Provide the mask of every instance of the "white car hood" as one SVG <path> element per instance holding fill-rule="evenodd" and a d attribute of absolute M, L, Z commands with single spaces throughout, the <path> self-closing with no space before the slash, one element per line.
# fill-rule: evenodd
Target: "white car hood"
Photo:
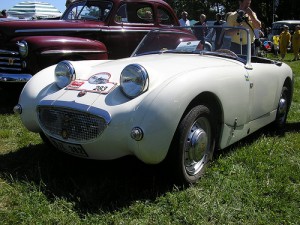
<path fill-rule="evenodd" d="M 114 82 L 119 84 L 120 76 L 121 72 L 127 65 L 132 64 L 139 64 L 143 66 L 147 71 L 149 75 L 151 82 L 155 82 L 158 78 L 160 81 L 168 79 L 173 76 L 191 71 L 196 70 L 207 68 L 211 68 L 233 66 L 242 65 L 242 63 L 236 60 L 213 56 L 203 55 L 196 55 L 194 54 L 182 56 L 182 54 L 172 54 L 168 53 L 159 55 L 155 54 L 137 57 L 133 57 L 124 59 L 109 61 L 94 66 L 88 69 L 82 66 L 80 62 L 73 62 L 76 72 L 78 78 L 83 79 L 87 79 L 93 75 L 102 72 L 110 73 L 111 77 L 110 81 Z"/>
<path fill-rule="evenodd" d="M 102 73 L 109 74 L 109 83 L 113 83 L 116 85 L 110 90 L 112 91 L 120 85 L 120 75 L 122 71 L 127 65 L 134 64 L 138 64 L 144 67 L 148 73 L 149 77 L 149 88 L 147 93 L 168 80 L 171 80 L 178 76 L 187 75 L 195 70 L 201 76 L 208 76 L 219 67 L 230 67 L 237 66 L 241 67 L 242 63 L 236 60 L 229 59 L 220 57 L 199 55 L 194 54 L 182 56 L 182 54 L 171 54 L 152 55 L 148 55 L 139 57 L 133 57 L 119 60 L 105 61 L 100 61 L 98 65 L 93 61 L 78 61 L 72 62 L 76 72 L 76 78 L 79 82 L 84 81 L 87 83 L 90 78 L 96 74 Z M 105 98 L 106 93 L 101 94 L 92 92 L 93 89 L 87 89 L 89 93 L 83 97 L 78 98 L 78 91 L 85 90 L 80 88 L 75 91 L 69 91 L 68 87 L 46 96 L 40 104 L 47 105 L 52 105 L 52 104 L 65 106 L 66 102 L 75 102 L 83 106 L 88 110 L 89 106 L 93 105 L 96 100 L 101 96 Z M 117 94 L 118 97 L 113 98 L 113 101 L 126 101 L 126 97 L 122 94 Z"/>

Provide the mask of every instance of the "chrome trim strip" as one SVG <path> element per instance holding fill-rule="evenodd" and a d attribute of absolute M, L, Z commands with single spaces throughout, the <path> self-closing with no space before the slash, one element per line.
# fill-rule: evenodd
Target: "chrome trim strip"
<path fill-rule="evenodd" d="M 18 57 L 14 57 L 16 56 L 12 57 L 5 57 L 7 56 L 3 57 L 0 56 L 0 60 L 7 60 L 11 59 L 16 60 L 20 60 L 20 58 Z"/>
<path fill-rule="evenodd" d="M 102 31 L 99 29 L 89 29 L 81 28 L 83 29 L 73 28 L 58 28 L 54 29 L 29 29 L 15 30 L 15 33 L 25 33 L 29 32 L 33 33 L 38 32 L 56 32 L 71 31 L 75 32 L 82 31 Z"/>
<path fill-rule="evenodd" d="M 25 82 L 30 81 L 28 80 L 33 77 L 32 76 L 31 74 L 10 74 L 0 73 L 0 82 Z"/>
<path fill-rule="evenodd" d="M 0 65 L 13 66 L 21 66 L 21 63 L 15 63 L 14 61 L 11 65 L 9 62 L 1 62 L 0 60 Z M 2 69 L 6 69 L 6 68 L 0 68 Z M 11 69 L 13 69 L 13 68 L 9 68 Z M 9 69 L 8 67 L 7 70 L 8 69 Z"/>
<path fill-rule="evenodd" d="M 49 50 L 41 52 L 42 55 L 49 54 L 65 54 L 80 53 L 107 53 L 107 51 L 95 50 Z"/>
<path fill-rule="evenodd" d="M 10 55 L 19 55 L 19 52 L 14 51 L 4 50 L 0 49 L 0 54 L 4 54 L 7 55 L 5 54 Z"/>
<path fill-rule="evenodd" d="M 120 30 L 103 29 L 99 29 L 95 28 L 94 29 L 78 28 L 60 28 L 58 29 L 32 29 L 16 30 L 15 33 L 24 33 L 31 32 L 29 33 L 47 32 L 61 32 L 65 31 L 80 32 L 91 32 L 89 31 L 98 32 L 109 32 L 114 33 L 118 32 L 122 33 L 127 32 L 148 32 L 152 29 L 151 28 L 147 29 L 131 30 L 124 29 Z"/>
<path fill-rule="evenodd" d="M 4 67 L 0 67 L 1 70 L 16 71 L 21 71 L 21 68 L 16 68 Z M 15 63 L 14 65 L 16 65 Z M 0 72 L 0 74 L 1 74 L 1 73 Z"/>

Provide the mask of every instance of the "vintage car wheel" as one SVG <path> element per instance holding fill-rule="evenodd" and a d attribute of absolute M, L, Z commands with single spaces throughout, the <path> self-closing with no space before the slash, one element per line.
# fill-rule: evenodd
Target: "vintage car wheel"
<path fill-rule="evenodd" d="M 215 146 L 216 128 L 216 124 L 213 115 L 212 111 L 207 107 L 203 105 L 199 105 L 191 109 L 185 116 L 180 123 L 175 137 L 178 141 L 175 141 L 177 146 L 173 160 L 176 172 L 177 171 L 179 172 L 174 176 L 177 176 L 181 182 L 193 184 L 200 178 L 209 162 L 212 158 Z"/>
<path fill-rule="evenodd" d="M 281 94 L 278 105 L 276 117 L 275 123 L 275 127 L 278 129 L 283 129 L 285 126 L 288 113 L 290 102 L 291 102 L 289 89 L 288 88 L 287 86 L 283 86 Z"/>

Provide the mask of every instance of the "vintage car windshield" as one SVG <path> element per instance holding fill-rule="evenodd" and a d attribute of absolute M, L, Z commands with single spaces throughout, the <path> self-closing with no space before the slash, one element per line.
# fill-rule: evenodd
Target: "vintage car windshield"
<path fill-rule="evenodd" d="M 176 27 L 165 29 L 159 29 L 153 30 L 147 34 L 131 56 L 136 56 L 148 54 L 161 53 L 175 53 L 204 54 L 230 58 L 242 61 L 247 63 L 247 57 L 250 57 L 251 46 L 250 44 L 250 31 L 241 27 L 217 26 L 209 26 L 204 27 L 200 26 L 192 26 L 190 27 Z M 238 39 L 239 42 L 234 52 L 231 47 L 232 38 Z M 239 37 L 232 37 L 235 35 Z"/>
<path fill-rule="evenodd" d="M 71 5 L 65 12 L 62 17 L 63 20 L 91 20 L 104 21 L 108 16 L 113 6 L 113 3 L 109 1 L 82 1 L 84 2 L 79 2 Z"/>

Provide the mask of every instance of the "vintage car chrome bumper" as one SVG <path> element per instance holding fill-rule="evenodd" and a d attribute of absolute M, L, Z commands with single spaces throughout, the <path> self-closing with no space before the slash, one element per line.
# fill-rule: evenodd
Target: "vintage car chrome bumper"
<path fill-rule="evenodd" d="M 31 74 L 18 74 L 4 73 L 0 73 L 0 82 L 18 82 L 20 83 L 25 82 L 23 83 L 30 81 L 28 80 L 33 77 L 32 76 Z"/>

